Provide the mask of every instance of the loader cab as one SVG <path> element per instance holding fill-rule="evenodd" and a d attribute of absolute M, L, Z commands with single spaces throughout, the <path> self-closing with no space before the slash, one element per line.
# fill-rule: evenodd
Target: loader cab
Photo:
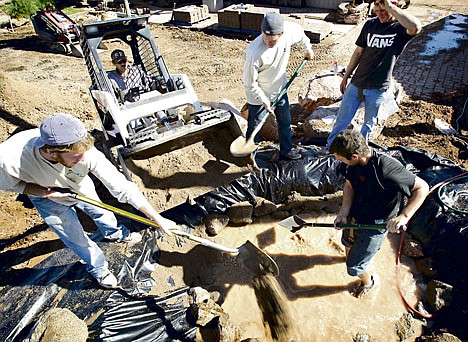
<path fill-rule="evenodd" d="M 90 94 L 100 118 L 106 140 L 111 140 L 114 135 L 121 145 L 121 152 L 126 157 L 143 150 L 195 133 L 204 129 L 230 120 L 232 114 L 226 110 L 203 106 L 198 99 L 187 76 L 183 74 L 170 74 L 163 58 L 157 48 L 147 25 L 148 15 L 143 15 L 82 24 L 80 41 L 91 81 Z M 134 83 L 138 85 L 124 91 L 116 90 L 107 74 L 116 68 L 111 62 L 111 52 L 116 48 L 124 51 L 130 65 L 137 70 L 139 75 L 144 73 L 147 81 Z"/>

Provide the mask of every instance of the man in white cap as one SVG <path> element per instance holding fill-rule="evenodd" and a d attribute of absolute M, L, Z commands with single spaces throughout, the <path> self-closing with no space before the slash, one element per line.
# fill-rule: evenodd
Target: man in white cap
<path fill-rule="evenodd" d="M 75 252 L 87 265 L 87 270 L 103 288 L 113 288 L 117 287 L 117 279 L 110 271 L 102 250 L 85 233 L 77 215 L 76 208 L 80 209 L 91 217 L 106 240 L 130 243 L 141 242 L 141 235 L 135 232 L 131 233 L 125 226 L 118 224 L 115 216 L 111 212 L 73 199 L 70 195 L 75 193 L 99 200 L 94 184 L 88 174 L 91 173 L 103 183 L 112 195 L 122 203 L 129 203 L 159 225 L 162 231 L 170 235 L 170 229 L 178 227 L 173 221 L 166 219 L 157 213 L 134 183 L 127 180 L 104 155 L 94 147 L 94 139 L 86 130 L 82 122 L 69 114 L 58 113 L 49 116 L 44 120 L 39 129 L 26 130 L 14 135 L 0 145 L 0 189 L 28 195 L 34 205 L 45 221 L 59 237 L 65 245 Z"/>
<path fill-rule="evenodd" d="M 248 127 L 246 136 L 247 140 L 266 112 L 275 113 L 277 122 L 280 141 L 280 156 L 284 159 L 300 159 L 300 155 L 292 149 L 290 106 L 287 93 L 281 98 L 274 109 L 270 106 L 287 82 L 287 76 L 286 71 L 292 45 L 300 44 L 304 51 L 305 58 L 310 59 L 314 56 L 309 39 L 301 26 L 292 22 L 284 22 L 283 17 L 277 12 L 266 13 L 261 25 L 262 34 L 249 44 L 245 53 L 244 84 L 248 105 Z M 259 142 L 261 137 L 255 136 L 254 141 Z"/>

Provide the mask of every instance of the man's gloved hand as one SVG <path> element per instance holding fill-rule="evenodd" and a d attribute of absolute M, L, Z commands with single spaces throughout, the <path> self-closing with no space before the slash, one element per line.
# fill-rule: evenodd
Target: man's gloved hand
<path fill-rule="evenodd" d="M 266 111 L 271 114 L 274 114 L 274 111 L 272 107 L 271 106 L 270 102 L 263 102 L 263 105 Z"/>
<path fill-rule="evenodd" d="M 178 230 L 179 228 L 177 224 L 173 221 L 162 217 L 158 219 L 157 224 L 158 222 L 159 227 L 164 233 L 170 235 L 168 236 L 172 236 L 171 230 Z"/>
<path fill-rule="evenodd" d="M 142 87 L 135 87 L 131 88 L 123 90 L 120 91 L 120 95 L 123 102 L 134 102 L 139 100 L 140 96 L 139 96 L 143 89 Z"/>
<path fill-rule="evenodd" d="M 310 60 L 314 57 L 314 53 L 312 49 L 310 49 L 304 52 L 304 57 L 306 60 Z"/>

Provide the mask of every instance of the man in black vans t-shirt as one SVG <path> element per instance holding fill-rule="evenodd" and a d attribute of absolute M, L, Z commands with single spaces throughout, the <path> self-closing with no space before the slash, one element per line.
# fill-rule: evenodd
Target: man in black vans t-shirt
<path fill-rule="evenodd" d="M 361 131 L 367 142 L 376 121 L 380 107 L 390 95 L 389 91 L 393 69 L 396 61 L 409 40 L 421 30 L 421 24 L 419 20 L 398 7 L 388 0 L 376 0 L 373 5 L 376 17 L 366 21 L 356 42 L 357 46 L 346 69 L 340 87 L 343 97 L 334 126 L 328 138 L 327 149 L 338 133 L 348 128 L 361 102 L 365 101 L 365 116 Z M 351 75 L 356 70 L 348 86 L 347 82 Z"/>

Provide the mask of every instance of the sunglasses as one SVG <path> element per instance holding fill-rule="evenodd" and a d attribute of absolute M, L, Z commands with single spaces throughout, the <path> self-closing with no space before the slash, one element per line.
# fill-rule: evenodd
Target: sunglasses
<path fill-rule="evenodd" d="M 125 59 L 122 60 L 118 61 L 117 60 L 116 64 L 126 64 L 127 62 L 127 60 Z"/>

